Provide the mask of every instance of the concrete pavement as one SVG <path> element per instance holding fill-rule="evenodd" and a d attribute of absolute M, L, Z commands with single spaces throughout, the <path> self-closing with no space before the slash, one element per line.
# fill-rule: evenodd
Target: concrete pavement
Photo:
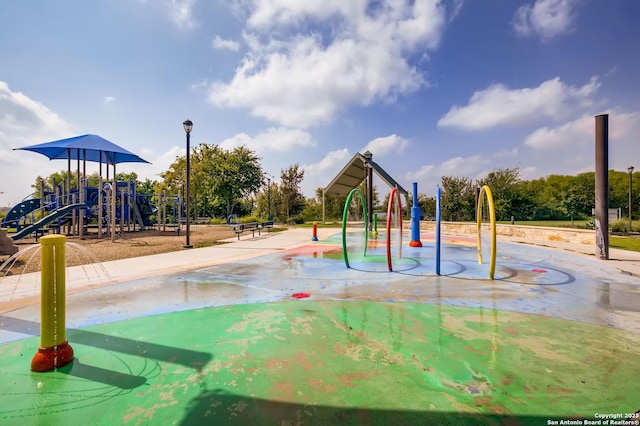
<path fill-rule="evenodd" d="M 306 244 L 311 244 L 312 231 L 308 228 L 292 228 L 283 232 L 273 232 L 254 238 L 245 236 L 238 240 L 234 237 L 224 240 L 225 244 L 202 248 L 186 249 L 180 251 L 105 262 L 67 268 L 67 289 L 69 294 L 107 285 L 201 268 L 282 251 Z M 555 251 L 565 252 L 592 259 L 595 263 L 615 268 L 624 274 L 640 277 L 640 252 L 615 249 L 610 249 L 610 260 L 598 260 L 595 255 L 595 245 L 572 243 L 548 240 L 534 240 L 518 237 L 498 236 L 498 254 L 501 242 L 515 243 L 536 246 Z M 32 273 L 23 275 L 0 277 L 0 313 L 6 312 L 35 303 L 39 303 L 40 287 L 40 273 Z M 340 232 L 340 228 L 318 228 L 318 236 L 321 241 Z M 72 253 L 82 249 L 72 246 L 67 250 Z"/>
<path fill-rule="evenodd" d="M 67 290 L 69 294 L 118 283 L 212 266 L 285 250 L 311 242 L 312 232 L 310 228 L 294 228 L 284 232 L 270 232 L 254 238 L 243 236 L 239 241 L 236 236 L 222 241 L 227 243 L 203 248 L 185 249 L 181 251 L 104 262 L 80 266 L 69 267 L 67 271 Z M 35 303 L 39 303 L 40 287 L 40 272 L 19 275 L 0 277 L 0 314 Z M 337 228 L 320 228 L 317 235 L 321 240 L 339 232 Z M 79 246 L 67 246 L 68 255 L 74 255 L 74 251 L 80 251 Z"/>
<path fill-rule="evenodd" d="M 588 244 L 568 243 L 549 240 L 527 240 L 517 237 L 498 236 L 498 247 L 501 241 L 506 242 L 523 244 L 546 248 L 552 250 L 566 252 L 593 259 L 596 262 L 616 268 L 622 273 L 638 277 L 640 277 L 640 252 L 611 248 L 609 250 L 609 260 L 601 260 L 596 257 L 596 246 Z"/>
<path fill-rule="evenodd" d="M 636 359 L 640 349 L 639 278 L 618 274 L 611 262 L 632 272 L 639 263 L 637 254 L 612 251 L 610 261 L 596 261 L 589 244 L 584 247 L 551 241 L 511 241 L 498 237 L 498 279 L 487 279 L 487 265 L 477 265 L 473 237 L 449 238 L 443 249 L 445 274 L 434 275 L 432 235 L 424 235 L 425 249 L 407 249 L 402 259 L 394 259 L 394 274 L 387 272 L 382 238 L 353 269 L 344 268 L 338 228 L 319 230 L 320 243 L 311 242 L 311 229 L 301 228 L 255 238 L 229 239 L 229 244 L 70 268 L 67 285 L 72 295 L 66 299 L 67 338 L 74 349 L 74 362 L 53 372 L 38 374 L 28 371 L 29 358 L 39 349 L 39 274 L 0 278 L 1 307 L 6 313 L 11 302 L 17 306 L 9 313 L 0 314 L 0 356 L 4 362 L 0 378 L 0 393 L 4 401 L 0 414 L 2 424 L 64 424 L 91 421 L 95 424 L 425 424 L 509 424 L 535 425 L 571 418 L 593 418 L 595 413 L 633 412 L 638 409 L 634 391 L 640 370 Z"/>

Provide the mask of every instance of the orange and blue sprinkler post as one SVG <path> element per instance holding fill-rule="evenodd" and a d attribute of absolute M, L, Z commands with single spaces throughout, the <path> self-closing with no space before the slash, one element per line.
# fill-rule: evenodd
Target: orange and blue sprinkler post
<path fill-rule="evenodd" d="M 314 221 L 313 224 L 313 235 L 311 240 L 314 241 L 318 241 L 317 232 L 317 222 Z"/>
<path fill-rule="evenodd" d="M 409 244 L 410 247 L 422 247 L 422 244 L 420 240 L 420 218 L 422 213 L 418 205 L 418 201 L 417 182 L 413 182 L 413 205 L 411 209 L 410 227 L 411 231 L 411 240 Z"/>
<path fill-rule="evenodd" d="M 66 237 L 62 235 L 51 235 L 40 238 L 42 248 L 41 253 L 41 341 L 40 346 L 31 363 L 31 371 L 38 372 L 51 371 L 66 365 L 73 361 L 74 355 L 73 350 L 66 339 L 65 321 L 66 313 L 65 286 L 66 282 L 65 269 L 65 249 Z"/>

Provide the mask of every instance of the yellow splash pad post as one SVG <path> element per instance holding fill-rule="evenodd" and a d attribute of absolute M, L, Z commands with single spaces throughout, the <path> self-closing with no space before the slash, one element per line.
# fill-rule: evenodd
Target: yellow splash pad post
<path fill-rule="evenodd" d="M 51 235 L 40 238 L 42 248 L 41 253 L 41 341 L 39 349 L 33 358 L 31 364 L 31 371 L 38 372 L 50 371 L 68 364 L 73 361 L 73 350 L 66 339 L 65 323 L 66 315 L 66 300 L 65 249 L 66 237 L 62 235 Z"/>
<path fill-rule="evenodd" d="M 483 202 L 485 194 L 488 202 L 491 230 L 491 240 L 490 265 L 489 278 L 494 279 L 495 268 L 496 264 L 496 218 L 494 201 L 491 190 L 486 184 L 481 189 L 479 194 L 477 212 L 477 245 L 478 263 L 482 265 L 483 261 L 481 243 L 481 236 L 482 214 Z"/>

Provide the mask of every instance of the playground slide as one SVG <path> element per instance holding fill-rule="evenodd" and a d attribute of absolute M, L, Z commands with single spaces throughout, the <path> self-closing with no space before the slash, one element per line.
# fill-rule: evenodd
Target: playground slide
<path fill-rule="evenodd" d="M 11 235 L 10 238 L 14 240 L 20 239 L 38 230 L 67 213 L 75 209 L 87 208 L 87 205 L 83 203 L 79 203 L 66 206 L 56 210 L 50 214 L 33 224 L 24 228 L 15 234 Z"/>
<path fill-rule="evenodd" d="M 22 217 L 27 214 L 41 207 L 41 200 L 38 198 L 32 198 L 24 201 L 20 203 L 13 207 L 3 219 L 1 227 L 6 228 L 12 227 L 16 227 Z"/>

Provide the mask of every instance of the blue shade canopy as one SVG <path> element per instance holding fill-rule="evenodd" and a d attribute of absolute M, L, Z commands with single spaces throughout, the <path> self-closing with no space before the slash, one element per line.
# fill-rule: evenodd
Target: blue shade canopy
<path fill-rule="evenodd" d="M 18 148 L 18 150 L 26 150 L 36 152 L 46 156 L 51 160 L 56 159 L 61 159 L 84 160 L 94 162 L 98 162 L 112 165 L 120 163 L 131 162 L 149 163 L 149 162 L 127 150 L 99 136 L 90 134 L 70 138 L 39 144 Z"/>

